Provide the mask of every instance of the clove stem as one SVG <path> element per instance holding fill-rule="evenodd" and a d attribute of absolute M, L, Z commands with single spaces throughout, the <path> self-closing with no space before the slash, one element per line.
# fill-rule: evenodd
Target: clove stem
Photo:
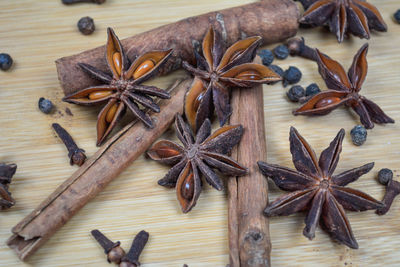
<path fill-rule="evenodd" d="M 132 243 L 132 245 L 128 253 L 122 258 L 121 263 L 121 264 L 126 263 L 130 263 L 135 265 L 136 266 L 140 266 L 139 257 L 143 250 L 147 242 L 149 237 L 149 233 L 143 230 L 142 229 L 135 237 Z"/>
<path fill-rule="evenodd" d="M 107 0 L 62 0 L 62 3 L 66 5 L 69 5 L 79 3 L 90 3 L 101 4 L 105 2 Z"/>
<path fill-rule="evenodd" d="M 313 61 L 317 61 L 317 55 L 316 50 L 306 45 L 305 42 L 304 38 L 292 38 L 287 41 L 287 45 L 289 50 L 289 53 L 293 56 L 299 56 Z"/>
<path fill-rule="evenodd" d="M 379 215 L 383 215 L 387 213 L 389 210 L 396 196 L 400 194 L 400 182 L 399 182 L 392 179 L 387 183 L 386 188 L 386 192 L 382 201 L 382 202 L 386 205 L 381 208 L 377 209 L 376 213 Z"/>

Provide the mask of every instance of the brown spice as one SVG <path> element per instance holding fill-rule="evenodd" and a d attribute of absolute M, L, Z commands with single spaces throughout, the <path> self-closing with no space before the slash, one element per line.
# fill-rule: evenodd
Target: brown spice
<path fill-rule="evenodd" d="M 139 261 L 140 254 L 141 254 L 144 248 L 147 243 L 149 237 L 149 233 L 143 230 L 142 229 L 135 237 L 133 241 L 130 249 L 127 254 L 123 257 L 119 266 L 120 267 L 137 267 L 141 265 Z"/>
<path fill-rule="evenodd" d="M 110 263 L 114 263 L 118 264 L 122 261 L 121 260 L 125 255 L 125 251 L 120 247 L 120 243 L 119 241 L 115 242 L 113 242 L 110 240 L 103 234 L 98 230 L 92 230 L 91 233 L 92 235 L 96 240 L 102 247 L 104 251 L 107 256 L 107 261 Z"/>
<path fill-rule="evenodd" d="M 79 166 L 83 165 L 86 159 L 85 151 L 77 146 L 75 142 L 68 132 L 60 125 L 57 123 L 53 123 L 52 126 L 53 128 L 56 132 L 59 137 L 63 142 L 67 148 L 69 153 L 68 152 L 68 156 L 70 159 L 70 165 L 74 165 L 75 164 Z"/>
<path fill-rule="evenodd" d="M 11 195 L 11 194 L 8 190 L 12 178 L 15 173 L 17 168 L 17 164 L 8 164 L 0 163 L 0 210 L 4 210 L 10 208 L 15 205 L 15 202 Z"/>
<path fill-rule="evenodd" d="M 361 176 L 369 172 L 373 167 L 375 163 L 370 163 L 363 166 L 346 171 L 338 175 L 333 175 L 339 160 L 339 156 L 342 149 L 342 144 L 345 133 L 343 129 L 339 131 L 335 139 L 330 143 L 329 147 L 322 152 L 318 161 L 314 151 L 306 141 L 297 131 L 295 128 L 291 127 L 290 134 L 290 148 L 292 155 L 292 159 L 295 166 L 296 170 L 291 169 L 277 165 L 260 162 L 258 163 L 261 170 L 266 176 L 271 178 L 280 189 L 291 192 L 280 197 L 268 205 L 264 212 L 268 216 L 276 216 L 289 215 L 304 210 L 309 211 L 305 220 L 306 225 L 302 233 L 311 240 L 315 237 L 315 233 L 318 223 L 336 240 L 352 248 L 357 249 L 358 245 L 346 215 L 344 209 L 352 211 L 362 211 L 381 208 L 385 205 L 370 196 L 360 191 L 345 186 L 350 183 L 355 181 Z"/>

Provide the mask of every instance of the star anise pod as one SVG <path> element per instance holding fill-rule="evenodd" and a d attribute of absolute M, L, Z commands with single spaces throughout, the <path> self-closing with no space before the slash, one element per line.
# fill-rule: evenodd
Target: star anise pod
<path fill-rule="evenodd" d="M 80 68 L 94 78 L 104 83 L 104 85 L 95 86 L 87 88 L 65 97 L 63 100 L 70 103 L 85 105 L 94 105 L 107 103 L 98 115 L 97 128 L 97 145 L 100 145 L 110 133 L 118 121 L 124 114 L 127 108 L 148 127 L 153 126 L 150 116 L 140 109 L 139 105 L 156 112 L 160 111 L 159 107 L 150 96 L 154 96 L 166 99 L 170 98 L 169 93 L 163 90 L 153 86 L 143 85 L 141 83 L 154 76 L 157 72 L 161 65 L 165 63 L 172 53 L 172 50 L 148 52 L 138 57 L 130 64 L 129 60 L 126 56 L 123 48 L 118 38 L 112 29 L 108 28 L 108 38 L 106 48 L 106 61 L 112 75 L 103 72 L 85 63 L 77 63 Z"/>
<path fill-rule="evenodd" d="M 211 135 L 211 124 L 209 119 L 206 119 L 198 131 L 195 138 L 188 124 L 185 123 L 180 115 L 177 115 L 175 122 L 175 128 L 178 139 L 182 142 L 183 146 L 167 140 L 163 140 L 159 141 L 152 146 L 147 153 L 153 160 L 173 166 L 164 178 L 158 181 L 158 184 L 167 187 L 175 187 L 178 200 L 184 213 L 189 212 L 195 205 L 201 191 L 202 184 L 200 173 L 203 175 L 208 184 L 218 190 L 222 190 L 223 186 L 222 181 L 212 169 L 213 167 L 225 175 L 236 176 L 240 176 L 247 173 L 247 169 L 227 156 L 226 156 L 231 150 L 240 140 L 243 133 L 243 127 L 240 125 L 231 125 L 220 128 Z"/>
<path fill-rule="evenodd" d="M 327 25 L 332 33 L 335 33 L 339 42 L 342 42 L 346 33 L 350 33 L 361 38 L 370 39 L 370 30 L 375 30 L 383 32 L 387 32 L 387 27 L 381 15 L 376 7 L 363 0 L 299 0 L 303 5 L 305 12 L 299 22 L 313 27 Z"/>
<path fill-rule="evenodd" d="M 379 124 L 388 123 L 394 123 L 394 120 L 385 114 L 379 106 L 359 93 L 367 74 L 368 66 L 366 58 L 368 50 L 368 44 L 364 44 L 354 57 L 352 65 L 347 74 L 339 63 L 322 53 L 316 49 L 317 59 L 317 63 L 319 68 L 319 72 L 330 90 L 320 92 L 311 98 L 299 108 L 292 113 L 295 115 L 323 115 L 327 114 L 339 106 L 343 104 L 352 108 L 359 116 L 362 124 L 368 129 L 374 128 L 374 122 Z"/>
<path fill-rule="evenodd" d="M 12 178 L 16 171 L 17 165 L 13 164 L 9 164 L 9 165 L 1 163 L 0 164 L 0 210 L 8 209 L 8 208 L 12 207 L 15 203 L 14 199 L 12 198 L 11 194 L 8 190 Z"/>
<path fill-rule="evenodd" d="M 184 68 L 195 76 L 195 78 L 186 96 L 185 103 L 185 113 L 188 120 L 194 131 L 197 131 L 206 118 L 210 118 L 214 107 L 221 126 L 224 125 L 231 114 L 229 87 L 251 87 L 258 84 L 263 84 L 281 80 L 281 77 L 264 65 L 251 63 L 256 55 L 256 51 L 261 43 L 261 37 L 258 36 L 246 38 L 235 43 L 225 51 L 225 45 L 219 32 L 210 27 L 202 42 L 202 56 L 195 50 L 197 65 L 196 69 L 185 61 L 181 64 Z"/>
<path fill-rule="evenodd" d="M 355 181 L 361 176 L 369 172 L 373 167 L 375 163 L 370 163 L 360 167 L 349 170 L 337 175 L 333 175 L 339 160 L 345 131 L 341 129 L 334 140 L 330 143 L 329 147 L 322 152 L 318 161 L 315 153 L 308 143 L 298 132 L 294 127 L 291 127 L 290 134 L 290 148 L 294 165 L 296 170 L 291 169 L 281 166 L 262 162 L 258 162 L 260 168 L 263 174 L 271 178 L 280 189 L 291 192 L 280 197 L 268 205 L 264 212 L 268 216 L 272 216 L 289 215 L 299 211 L 307 210 L 308 214 L 305 220 L 306 225 L 304 229 L 303 234 L 311 240 L 315 237 L 315 232 L 318 222 L 333 238 L 346 245 L 352 248 L 358 248 L 357 241 L 353 235 L 351 227 L 346 215 L 344 209 L 352 211 L 363 211 L 372 209 L 376 209 L 384 205 L 370 196 L 360 191 L 345 186 L 350 183 Z"/>

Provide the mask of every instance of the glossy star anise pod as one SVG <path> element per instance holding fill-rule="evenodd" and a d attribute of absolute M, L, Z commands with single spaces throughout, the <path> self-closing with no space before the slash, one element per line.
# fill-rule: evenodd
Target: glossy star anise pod
<path fill-rule="evenodd" d="M 261 43 L 261 37 L 257 36 L 241 40 L 235 43 L 225 51 L 225 45 L 219 33 L 210 27 L 202 42 L 202 57 L 195 49 L 195 53 L 197 64 L 197 68 L 191 66 L 188 62 L 184 61 L 182 65 L 186 70 L 193 74 L 195 78 L 186 96 L 185 103 L 185 114 L 190 124 L 195 132 L 201 126 L 205 119 L 211 117 L 214 108 L 217 115 L 221 126 L 223 126 L 231 114 L 229 87 L 251 87 L 260 84 L 270 83 L 281 80 L 280 76 L 266 66 L 259 64 L 251 63 L 256 55 L 256 51 Z"/>
<path fill-rule="evenodd" d="M 394 123 L 394 120 L 387 116 L 379 106 L 370 100 L 358 94 L 367 75 L 368 66 L 366 58 L 368 50 L 368 44 L 364 44 L 353 59 L 353 63 L 347 74 L 339 63 L 330 58 L 326 55 L 317 50 L 317 63 L 319 67 L 319 71 L 327 86 L 330 90 L 320 92 L 311 98 L 299 108 L 292 113 L 295 115 L 324 115 L 343 104 L 352 108 L 359 115 L 361 123 L 368 129 L 374 128 L 374 122 L 379 124 L 388 123 Z"/>
<path fill-rule="evenodd" d="M 15 203 L 14 199 L 12 198 L 11 194 L 8 190 L 9 185 L 11 182 L 11 180 L 16 171 L 17 165 L 13 164 L 9 164 L 9 165 L 1 163 L 0 164 L 0 210 L 8 209 L 8 208 L 12 207 Z"/>
<path fill-rule="evenodd" d="M 315 153 L 308 143 L 297 131 L 294 127 L 291 127 L 290 134 L 290 148 L 294 165 L 296 170 L 291 169 L 281 166 L 262 162 L 258 162 L 260 168 L 263 174 L 271 178 L 280 189 L 291 192 L 280 197 L 268 205 L 264 212 L 268 216 L 272 216 L 289 215 L 299 211 L 307 210 L 308 212 L 305 222 L 306 225 L 304 229 L 303 234 L 311 240 L 315 237 L 315 232 L 318 222 L 333 238 L 346 245 L 352 248 L 358 248 L 357 241 L 353 235 L 351 227 L 346 215 L 344 209 L 352 211 L 362 211 L 376 209 L 384 205 L 370 196 L 360 191 L 345 186 L 350 183 L 355 181 L 361 176 L 369 172 L 373 167 L 375 163 L 370 163 L 360 167 L 349 170 L 337 175 L 333 175 L 339 160 L 345 131 L 341 129 L 334 140 L 330 143 L 329 147 L 322 152 L 318 161 Z"/>
<path fill-rule="evenodd" d="M 376 7 L 363 0 L 300 0 L 304 7 L 305 12 L 299 22 L 313 26 L 319 26 L 328 25 L 331 32 L 336 34 L 338 41 L 342 42 L 346 33 L 349 33 L 359 37 L 369 39 L 370 37 L 370 30 L 375 30 L 385 32 L 387 31 L 387 26 Z"/>
<path fill-rule="evenodd" d="M 184 213 L 189 212 L 195 205 L 200 194 L 202 185 L 200 174 L 203 175 L 208 184 L 218 190 L 222 190 L 223 186 L 222 181 L 212 169 L 215 168 L 224 175 L 235 176 L 240 176 L 247 173 L 247 169 L 227 156 L 226 156 L 241 139 L 243 132 L 243 127 L 240 125 L 231 125 L 220 128 L 211 134 L 211 124 L 209 119 L 206 119 L 198 131 L 195 138 L 188 124 L 185 123 L 180 115 L 177 115 L 175 122 L 175 128 L 177 136 L 184 146 L 181 146 L 173 142 L 166 140 L 159 141 L 152 146 L 147 153 L 153 160 L 173 166 L 167 174 L 158 183 L 163 186 L 170 187 L 175 187 L 178 200 Z"/>
<path fill-rule="evenodd" d="M 160 111 L 159 107 L 150 96 L 159 97 L 165 99 L 171 98 L 169 93 L 156 87 L 140 84 L 157 74 L 161 65 L 165 63 L 172 53 L 172 50 L 162 51 L 154 51 L 148 52 L 136 58 L 131 64 L 125 54 L 122 45 L 112 29 L 108 27 L 108 38 L 106 48 L 106 61 L 112 75 L 103 72 L 87 64 L 83 63 L 78 64 L 82 69 L 94 78 L 104 83 L 104 85 L 95 86 L 87 88 L 65 97 L 63 100 L 67 102 L 82 105 L 91 105 L 106 104 L 99 114 L 97 122 L 97 146 L 102 143 L 116 125 L 118 121 L 124 114 L 127 108 L 148 127 L 153 126 L 150 116 L 139 107 L 142 106 L 156 112 Z"/>

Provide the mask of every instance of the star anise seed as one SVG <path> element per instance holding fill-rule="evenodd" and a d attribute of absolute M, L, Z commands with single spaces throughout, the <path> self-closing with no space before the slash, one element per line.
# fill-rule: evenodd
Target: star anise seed
<path fill-rule="evenodd" d="M 163 186 L 176 188 L 177 197 L 183 212 L 187 213 L 194 207 L 200 194 L 202 185 L 200 174 L 203 175 L 208 184 L 218 190 L 222 190 L 223 186 L 222 181 L 212 169 L 213 167 L 225 175 L 236 176 L 240 176 L 247 173 L 247 169 L 227 156 L 226 156 L 240 140 L 243 133 L 243 127 L 240 125 L 231 125 L 220 128 L 211 135 L 211 124 L 209 119 L 206 119 L 198 131 L 195 138 L 188 124 L 185 123 L 180 115 L 177 115 L 175 122 L 175 128 L 177 136 L 182 143 L 183 147 L 173 142 L 166 140 L 157 141 L 147 152 L 150 158 L 159 162 L 173 166 L 167 174 L 158 183 Z"/>
<path fill-rule="evenodd" d="M 195 132 L 196 132 L 205 120 L 211 117 L 214 108 L 217 115 L 221 126 L 223 126 L 231 114 L 229 87 L 251 87 L 260 84 L 270 83 L 281 80 L 280 76 L 266 66 L 259 64 L 251 63 L 256 55 L 256 51 L 261 43 L 261 37 L 257 36 L 238 41 L 231 46 L 225 51 L 225 45 L 219 32 L 210 27 L 202 42 L 202 57 L 195 49 L 195 54 L 197 62 L 197 67 L 195 68 L 185 61 L 182 64 L 183 68 L 193 74 L 195 78 L 186 96 L 185 103 L 185 113 L 188 120 Z"/>
<path fill-rule="evenodd" d="M 15 203 L 14 199 L 12 198 L 11 194 L 8 190 L 12 178 L 16 171 L 17 167 L 17 165 L 13 164 L 6 164 L 0 163 L 0 210 L 8 209 L 8 208 L 12 207 Z"/>
<path fill-rule="evenodd" d="M 380 208 L 384 205 L 372 197 L 360 191 L 345 186 L 350 183 L 355 181 L 361 176 L 369 172 L 373 167 L 375 163 L 370 163 L 360 167 L 349 170 L 337 175 L 333 175 L 339 160 L 345 131 L 341 129 L 334 140 L 330 143 L 329 147 L 322 152 L 318 161 L 314 151 L 307 142 L 298 132 L 293 126 L 290 130 L 290 149 L 295 170 L 281 166 L 262 162 L 258 162 L 260 169 L 264 175 L 271 178 L 280 189 L 291 192 L 280 197 L 268 205 L 264 212 L 268 216 L 290 215 L 299 211 L 307 210 L 308 212 L 305 221 L 306 225 L 304 229 L 303 234 L 311 240 L 315 237 L 315 231 L 319 222 L 324 229 L 335 239 L 351 248 L 358 248 L 357 242 L 354 236 L 349 222 L 345 213 L 344 209 L 352 211 L 362 211 Z"/>
<path fill-rule="evenodd" d="M 148 52 L 138 57 L 131 65 L 118 38 L 112 29 L 108 27 L 108 38 L 106 48 L 106 61 L 112 75 L 103 72 L 85 63 L 77 63 L 80 68 L 94 78 L 104 83 L 104 85 L 95 86 L 87 88 L 65 97 L 62 101 L 82 105 L 94 105 L 107 103 L 98 115 L 97 126 L 97 146 L 102 143 L 116 125 L 119 119 L 124 115 L 127 108 L 148 127 L 153 126 L 150 116 L 140 109 L 139 105 L 156 112 L 160 111 L 159 107 L 150 96 L 159 97 L 165 99 L 171 98 L 169 93 L 163 90 L 153 86 L 143 85 L 141 83 L 149 79 L 155 75 L 162 64 L 164 64 L 172 54 L 172 50 Z"/>
<path fill-rule="evenodd" d="M 300 20 L 300 23 L 309 25 L 314 27 L 327 25 L 332 33 L 336 34 L 338 41 L 342 42 L 346 33 L 349 33 L 359 37 L 369 39 L 370 37 L 370 30 L 375 30 L 383 32 L 387 32 L 387 26 L 377 8 L 364 0 L 300 0 L 305 10 L 305 12 Z"/>
<path fill-rule="evenodd" d="M 299 108 L 292 113 L 295 115 L 323 115 L 327 114 L 338 107 L 343 104 L 350 107 L 359 115 L 361 123 L 368 129 L 374 128 L 374 123 L 382 124 L 385 123 L 394 123 L 394 120 L 385 114 L 379 106 L 359 93 L 367 74 L 368 66 L 366 57 L 368 50 L 368 44 L 364 44 L 355 56 L 347 75 L 342 66 L 336 61 L 330 58 L 316 49 L 317 53 L 317 63 L 319 68 L 319 72 L 330 90 L 323 91 L 315 95 Z"/>

